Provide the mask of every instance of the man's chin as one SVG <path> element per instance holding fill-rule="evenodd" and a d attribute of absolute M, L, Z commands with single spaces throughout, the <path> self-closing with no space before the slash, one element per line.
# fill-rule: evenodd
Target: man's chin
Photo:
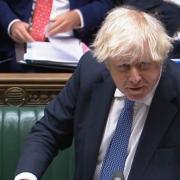
<path fill-rule="evenodd" d="M 134 100 L 138 100 L 142 99 L 147 95 L 143 93 L 130 93 L 126 95 L 129 99 Z"/>

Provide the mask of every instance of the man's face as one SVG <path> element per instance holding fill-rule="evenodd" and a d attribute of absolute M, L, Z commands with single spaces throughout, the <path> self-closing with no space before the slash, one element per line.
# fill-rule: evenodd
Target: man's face
<path fill-rule="evenodd" d="M 155 62 L 151 60 L 134 60 L 133 62 L 129 62 L 125 60 L 108 60 L 107 64 L 106 64 L 116 85 L 119 90 L 123 93 L 130 99 L 134 100 L 138 100 L 143 98 L 152 90 L 156 83 L 159 78 L 162 65 Z"/>

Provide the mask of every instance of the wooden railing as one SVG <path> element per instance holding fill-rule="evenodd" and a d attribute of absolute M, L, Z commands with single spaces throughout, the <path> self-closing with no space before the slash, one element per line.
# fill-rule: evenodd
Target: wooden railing
<path fill-rule="evenodd" d="M 17 106 L 22 106 L 26 105 L 30 106 L 37 105 L 42 105 L 46 104 L 58 94 L 62 89 L 70 77 L 72 73 L 0 73 L 0 105 Z"/>

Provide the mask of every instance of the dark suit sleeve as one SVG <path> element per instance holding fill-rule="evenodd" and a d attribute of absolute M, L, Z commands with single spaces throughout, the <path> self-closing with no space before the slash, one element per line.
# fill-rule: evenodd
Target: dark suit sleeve
<path fill-rule="evenodd" d="M 91 28 L 95 25 L 100 24 L 106 15 L 109 10 L 113 7 L 113 1 L 111 0 L 101 0 L 97 1 L 93 1 L 86 5 L 81 7 L 81 8 L 78 9 L 82 12 L 82 14 L 84 19 L 84 23 L 85 27 L 90 28 Z"/>
<path fill-rule="evenodd" d="M 0 0 L 0 29 L 1 27 L 4 32 L 7 32 L 7 30 L 9 23 L 15 19 L 19 19 L 27 22 L 29 19 L 32 7 L 32 0 L 17 0 L 11 1 L 13 0 Z"/>
<path fill-rule="evenodd" d="M 159 8 L 157 9 L 158 13 L 157 17 L 164 25 L 167 31 L 170 36 L 173 36 L 176 31 L 177 31 L 180 26 L 180 6 L 176 5 L 177 4 L 167 2 L 163 2 Z"/>
<path fill-rule="evenodd" d="M 84 26 L 82 29 L 78 30 L 75 31 L 78 38 L 79 38 L 84 41 L 90 43 L 87 41 L 92 41 L 92 35 L 94 35 L 96 33 L 105 17 L 108 11 L 114 7 L 114 4 L 112 0 L 95 0 L 91 1 L 86 1 L 88 2 L 83 5 L 84 4 L 80 4 L 81 1 L 79 1 L 79 6 L 77 3 L 78 3 L 77 0 L 75 5 L 74 3 L 74 8 L 80 10 L 82 14 L 84 22 Z M 90 35 L 90 39 L 88 39 L 89 37 Z"/>
<path fill-rule="evenodd" d="M 14 13 L 6 1 L 0 0 L 0 27 L 2 27 L 4 31 L 7 31 L 8 26 L 11 21 L 15 19 L 18 19 L 17 15 Z"/>
<path fill-rule="evenodd" d="M 23 147 L 23 150 L 17 168 L 16 174 L 23 172 L 30 172 L 36 175 L 39 179 L 42 175 L 54 157 L 57 153 L 59 149 L 64 149 L 68 147 L 72 144 L 73 134 L 74 134 L 73 129 L 75 107 L 78 96 L 79 88 L 79 74 L 80 64 L 72 77 L 69 81 L 66 86 L 56 98 L 51 102 L 49 104 L 45 109 L 45 114 L 43 118 L 35 124 L 30 133 Z"/>

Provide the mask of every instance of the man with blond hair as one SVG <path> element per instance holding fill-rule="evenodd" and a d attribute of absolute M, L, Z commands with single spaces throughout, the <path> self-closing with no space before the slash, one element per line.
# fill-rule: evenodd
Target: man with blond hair
<path fill-rule="evenodd" d="M 180 138 L 179 134 L 180 124 L 180 69 L 178 65 L 167 59 L 172 47 L 171 40 L 161 23 L 155 18 L 144 12 L 128 7 L 119 7 L 112 10 L 108 15 L 99 31 L 93 44 L 94 48 L 94 53 L 88 52 L 82 57 L 76 70 L 70 80 L 62 91 L 45 109 L 44 117 L 34 125 L 25 143 L 17 168 L 15 180 L 25 179 L 32 180 L 40 179 L 43 173 L 57 153 L 59 149 L 63 150 L 71 145 L 74 137 L 75 153 L 75 165 L 74 180 L 108 180 L 120 178 L 131 180 L 180 180 Z"/>

